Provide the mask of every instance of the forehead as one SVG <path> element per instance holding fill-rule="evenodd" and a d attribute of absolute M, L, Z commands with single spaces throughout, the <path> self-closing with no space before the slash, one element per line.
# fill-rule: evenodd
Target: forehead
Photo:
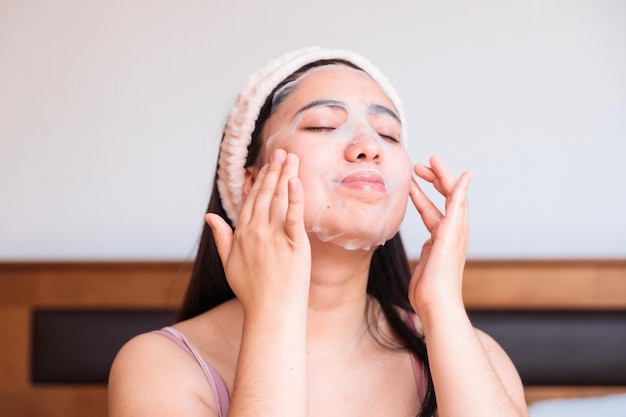
<path fill-rule="evenodd" d="M 291 90 L 285 99 L 293 104 L 305 104 L 311 101 L 327 99 L 333 99 L 348 102 L 382 105 L 394 109 L 395 108 L 380 86 L 368 75 L 362 71 L 342 65 L 329 65 L 312 69 L 293 82 Z"/>

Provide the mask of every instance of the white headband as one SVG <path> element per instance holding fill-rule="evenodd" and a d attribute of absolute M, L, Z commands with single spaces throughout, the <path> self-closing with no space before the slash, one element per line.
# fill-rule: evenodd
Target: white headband
<path fill-rule="evenodd" d="M 232 224 L 236 226 L 243 201 L 243 189 L 245 178 L 245 168 L 248 150 L 260 111 L 265 102 L 276 86 L 297 70 L 306 65 L 317 61 L 338 59 L 347 61 L 357 66 L 370 76 L 382 89 L 394 105 L 401 122 L 401 139 L 406 146 L 407 141 L 406 122 L 401 101 L 397 93 L 387 79 L 376 67 L 363 57 L 350 51 L 325 49 L 317 47 L 311 47 L 283 54 L 267 62 L 264 67 L 249 76 L 229 114 L 224 131 L 218 163 L 217 184 L 223 206 Z"/>

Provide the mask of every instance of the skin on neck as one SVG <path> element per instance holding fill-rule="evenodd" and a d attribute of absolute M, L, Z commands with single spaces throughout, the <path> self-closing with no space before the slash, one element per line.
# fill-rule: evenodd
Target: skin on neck
<path fill-rule="evenodd" d="M 361 343 L 367 332 L 366 312 L 368 297 L 366 290 L 369 272 L 369 265 L 374 251 L 348 250 L 332 243 L 319 241 L 316 236 L 312 235 L 311 240 L 312 261 L 307 322 L 307 339 L 311 349 L 320 349 L 323 345 L 325 350 L 331 349 L 329 342 L 333 341 L 336 348 L 343 346 L 347 349 L 354 348 L 355 344 Z"/>

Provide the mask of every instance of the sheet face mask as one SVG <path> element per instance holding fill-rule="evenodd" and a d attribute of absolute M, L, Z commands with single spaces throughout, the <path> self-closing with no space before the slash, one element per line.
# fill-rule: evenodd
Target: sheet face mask
<path fill-rule="evenodd" d="M 356 162 L 349 170 L 339 171 L 330 162 L 328 168 L 317 181 L 321 181 L 325 191 L 323 196 L 312 196 L 305 194 L 305 212 L 312 210 L 316 211 L 312 224 L 307 225 L 309 233 L 313 233 L 321 241 L 334 243 L 348 250 L 369 250 L 383 244 L 395 235 L 404 216 L 409 190 L 403 192 L 403 186 L 408 182 L 389 172 L 382 172 L 376 168 L 376 163 Z M 346 149 L 349 143 L 355 144 L 364 140 L 376 140 L 385 154 L 391 146 L 399 147 L 388 138 L 383 138 L 370 124 L 368 116 L 380 116 L 396 123 L 395 114 L 389 112 L 385 107 L 358 102 L 345 103 L 333 100 L 322 100 L 308 105 L 309 110 L 301 111 L 288 126 L 274 133 L 267 139 L 266 147 L 270 149 L 272 144 L 278 137 L 287 141 L 303 129 L 301 125 L 308 112 L 324 111 L 342 114 L 342 123 L 337 127 L 337 115 L 331 130 L 321 134 L 323 138 L 315 148 L 315 153 L 319 155 L 327 154 L 329 162 L 335 160 L 337 149 Z M 355 178 L 365 179 L 360 191 L 347 187 L 344 182 Z M 289 89 L 307 75 L 287 85 Z M 395 129 L 396 140 L 405 138 L 398 138 L 399 129 Z M 366 190 L 371 186 L 377 190 Z M 399 215 L 396 210 L 404 210 Z M 410 178 L 409 172 L 406 178 Z"/>

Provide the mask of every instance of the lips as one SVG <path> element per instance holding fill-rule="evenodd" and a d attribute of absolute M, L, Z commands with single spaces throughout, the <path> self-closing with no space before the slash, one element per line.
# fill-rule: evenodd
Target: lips
<path fill-rule="evenodd" d="M 354 190 L 374 192 L 386 192 L 386 187 L 385 182 L 382 176 L 379 172 L 370 170 L 359 170 L 348 174 L 341 179 L 340 184 Z"/>

